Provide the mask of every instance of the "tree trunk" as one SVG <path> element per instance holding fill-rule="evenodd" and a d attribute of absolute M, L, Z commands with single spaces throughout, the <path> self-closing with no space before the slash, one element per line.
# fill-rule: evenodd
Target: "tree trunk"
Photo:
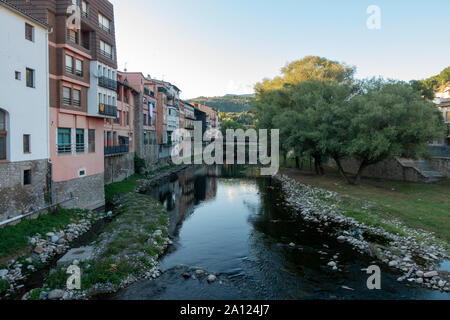
<path fill-rule="evenodd" d="M 288 165 L 287 164 L 287 157 L 286 153 L 283 153 L 284 162 L 284 166 Z"/>
<path fill-rule="evenodd" d="M 298 169 L 300 169 L 299 157 L 297 156 L 295 157 L 296 167 Z"/>
<path fill-rule="evenodd" d="M 341 175 L 346 181 L 348 184 L 352 184 L 352 182 L 347 175 L 346 175 L 339 158 L 335 157 L 337 158 L 333 158 L 337 165 L 339 171 Z"/>
<path fill-rule="evenodd" d="M 354 180 L 354 184 L 357 185 L 359 185 L 361 178 L 362 173 L 365 168 L 368 165 L 366 161 L 364 159 L 360 166 L 358 170 L 357 174 Z"/>

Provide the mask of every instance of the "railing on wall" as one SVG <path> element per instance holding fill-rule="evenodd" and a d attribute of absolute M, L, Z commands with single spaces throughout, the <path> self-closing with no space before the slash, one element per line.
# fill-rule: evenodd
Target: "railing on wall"
<path fill-rule="evenodd" d="M 127 153 L 129 152 L 129 145 L 121 145 L 117 146 L 109 146 L 104 148 L 104 155 L 111 155 Z"/>
<path fill-rule="evenodd" d="M 433 156 L 438 157 L 450 158 L 450 147 L 448 146 L 430 146 L 430 152 L 431 152 Z"/>

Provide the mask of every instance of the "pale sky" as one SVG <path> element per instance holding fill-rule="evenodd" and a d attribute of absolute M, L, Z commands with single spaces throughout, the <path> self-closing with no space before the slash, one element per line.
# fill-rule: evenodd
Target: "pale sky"
<path fill-rule="evenodd" d="M 357 78 L 379 76 L 401 80 L 422 79 L 436 74 L 450 65 L 450 1 L 446 0 L 339 0 L 166 0 L 110 0 L 115 5 L 116 36 L 119 70 L 123 70 L 126 62 L 128 71 L 139 71 L 146 75 L 171 82 L 181 89 L 183 99 L 205 96 L 252 93 L 254 84 L 266 77 L 275 77 L 286 63 L 311 54 L 357 66 Z M 369 16 L 366 12 L 369 5 L 378 5 L 381 10 L 381 30 L 369 30 L 365 24 Z"/>

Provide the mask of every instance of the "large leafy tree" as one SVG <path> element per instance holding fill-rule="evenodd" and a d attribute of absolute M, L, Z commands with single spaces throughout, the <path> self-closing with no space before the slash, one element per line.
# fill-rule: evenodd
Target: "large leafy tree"
<path fill-rule="evenodd" d="M 418 158 L 427 154 L 427 142 L 436 137 L 442 137 L 444 130 L 442 116 L 435 106 L 422 98 L 420 93 L 406 83 L 389 81 L 384 82 L 378 80 L 370 82 L 365 93 L 353 97 L 347 107 L 346 113 L 350 116 L 347 123 L 348 137 L 347 143 L 347 155 L 360 161 L 359 169 L 353 183 L 359 183 L 363 171 L 367 166 L 396 157 Z"/>
<path fill-rule="evenodd" d="M 281 89 L 287 86 L 292 86 L 305 81 L 314 80 L 325 82 L 328 81 L 335 81 L 339 83 L 348 82 L 352 82 L 356 68 L 345 64 L 330 60 L 322 57 L 312 56 L 307 56 L 302 59 L 291 62 L 281 69 L 281 76 L 276 77 L 273 79 L 265 79 L 255 86 L 256 97 L 259 98 L 264 92 Z"/>

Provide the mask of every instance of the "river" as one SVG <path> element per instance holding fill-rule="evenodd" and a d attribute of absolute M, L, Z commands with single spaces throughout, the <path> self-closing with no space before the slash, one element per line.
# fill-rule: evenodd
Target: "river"
<path fill-rule="evenodd" d="M 422 288 L 416 285 L 396 282 L 399 275 L 382 267 L 381 290 L 369 290 L 366 285 L 368 276 L 364 269 L 375 263 L 370 257 L 359 254 L 348 245 L 339 243 L 323 228 L 292 217 L 288 208 L 284 206 L 283 194 L 277 181 L 270 178 L 249 178 L 241 173 L 242 167 L 211 167 L 189 168 L 163 181 L 147 192 L 161 201 L 169 212 L 170 222 L 170 231 L 174 244 L 160 262 L 160 268 L 166 271 L 157 279 L 138 282 L 112 296 L 115 299 L 288 299 L 450 299 L 450 294 Z M 338 261 L 339 270 L 334 271 L 326 264 L 331 260 Z M 217 274 L 217 280 L 209 284 L 205 277 L 210 273 Z M 205 270 L 206 275 L 196 274 L 196 269 Z"/>

